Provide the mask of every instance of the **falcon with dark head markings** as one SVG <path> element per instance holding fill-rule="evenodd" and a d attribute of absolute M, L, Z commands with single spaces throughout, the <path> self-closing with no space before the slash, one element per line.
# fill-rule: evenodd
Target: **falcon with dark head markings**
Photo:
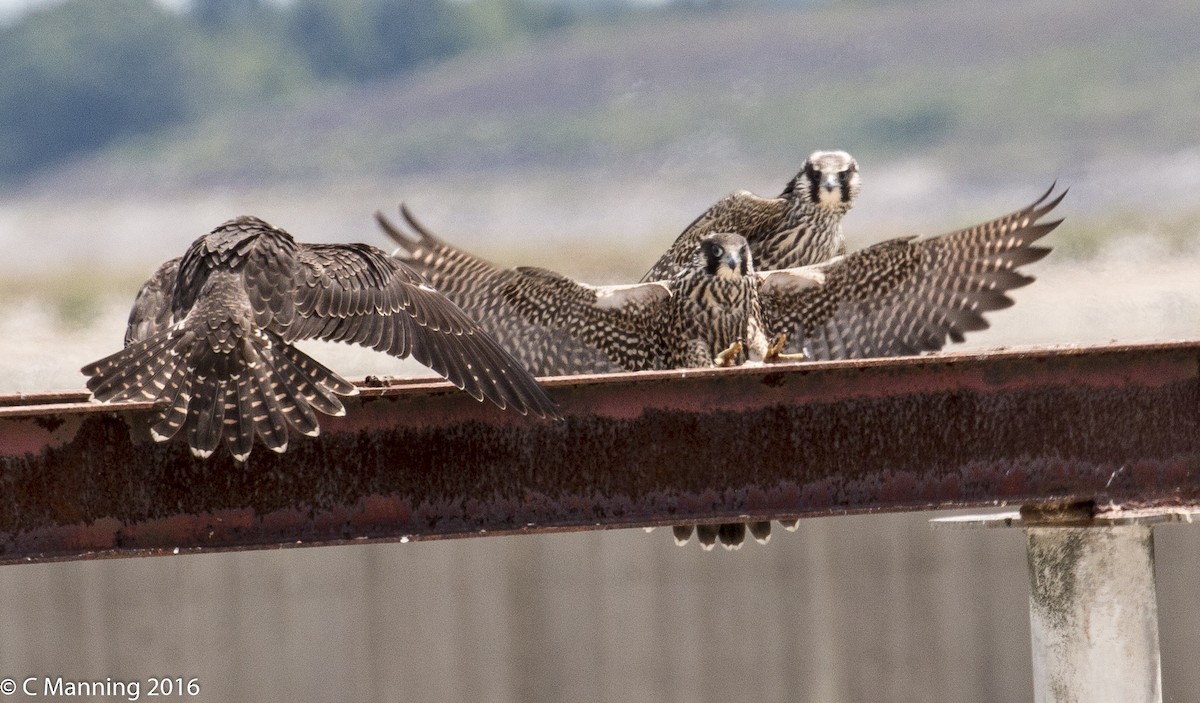
<path fill-rule="evenodd" d="M 498 293 L 511 313 L 527 324 L 568 334 L 575 345 L 598 351 L 622 370 L 633 371 L 707 367 L 731 363 L 723 354 L 743 360 L 742 352 L 760 360 L 766 351 L 767 341 L 762 330 L 757 283 L 747 242 L 739 235 L 720 233 L 703 238 L 695 248 L 691 264 L 668 280 L 624 286 L 590 286 L 545 269 L 519 268 Z M 743 349 L 730 351 L 737 342 Z"/>
<path fill-rule="evenodd" d="M 1030 206 L 988 222 L 935 237 L 892 239 L 817 265 L 780 270 L 761 270 L 751 250 L 744 263 L 755 275 L 765 337 L 787 334 L 789 351 L 804 351 L 814 360 L 894 356 L 940 350 L 948 341 L 961 342 L 965 332 L 987 328 L 983 313 L 1008 307 L 1013 301 L 1004 293 L 1034 280 L 1015 269 L 1043 258 L 1050 250 L 1033 244 L 1060 223 L 1039 221 L 1065 197 L 1065 192 L 1047 203 L 1053 187 Z M 379 225 L 401 246 L 395 253 L 477 320 L 538 376 L 671 367 L 629 350 L 644 346 L 652 330 L 663 329 L 661 309 L 648 313 L 643 309 L 684 280 L 704 280 L 700 240 L 694 245 L 687 265 L 666 280 L 633 285 L 592 287 L 543 269 L 503 269 L 437 238 L 402 206 L 401 212 L 412 232 L 404 232 L 378 213 Z M 608 324 L 612 333 L 591 330 Z"/>
<path fill-rule="evenodd" d="M 743 190 L 725 196 L 689 225 L 641 281 L 665 280 L 689 264 L 694 247 L 703 238 L 714 233 L 732 233 L 742 235 L 748 242 L 756 264 L 760 270 L 792 268 L 820 263 L 846 252 L 841 222 L 861 191 L 861 179 L 856 161 L 845 151 L 817 151 L 810 155 L 801 169 L 777 198 L 764 198 Z"/>

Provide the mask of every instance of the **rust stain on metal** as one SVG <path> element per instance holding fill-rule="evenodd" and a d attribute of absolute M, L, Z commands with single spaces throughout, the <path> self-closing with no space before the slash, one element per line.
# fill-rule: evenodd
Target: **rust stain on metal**
<path fill-rule="evenodd" d="M 406 539 L 424 539 L 728 520 L 989 505 L 1001 502 L 1083 501 L 1169 505 L 1200 500 L 1200 342 L 926 356 L 914 358 L 548 379 L 547 385 L 567 418 L 560 423 L 531 420 L 482 405 L 439 381 L 375 381 L 349 402 L 345 418 L 323 418 L 320 438 L 296 438 L 283 456 L 258 448 L 244 467 L 222 454 L 207 461 L 193 459 L 182 443 L 154 444 L 147 436 L 151 408 L 85 404 L 80 393 L 0 399 L 0 562 L 11 562 Z"/>

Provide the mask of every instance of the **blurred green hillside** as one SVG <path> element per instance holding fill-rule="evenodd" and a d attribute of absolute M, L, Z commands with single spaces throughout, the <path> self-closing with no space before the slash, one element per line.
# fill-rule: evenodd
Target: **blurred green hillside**
<path fill-rule="evenodd" d="M 225 0 L 225 19 L 166 15 L 145 0 L 107 3 L 68 2 L 7 31 L 67 17 L 84 27 L 36 48 L 64 62 L 59 69 L 77 83 L 100 84 L 96 56 L 116 56 L 130 65 L 102 87 L 104 100 L 52 99 L 60 85 L 49 78 L 39 83 L 12 56 L 19 42 L 1 41 L 6 75 L 0 96 L 3 170 L 28 182 L 36 164 L 52 183 L 155 190 L 280 181 L 309 182 L 433 173 L 502 172 L 517 169 L 650 169 L 683 161 L 718 170 L 722 161 L 760 166 L 784 176 L 810 148 L 838 145 L 873 163 L 925 157 L 976 184 L 1011 183 L 1023 174 L 1060 173 L 1096 160 L 1144 162 L 1148 156 L 1197 147 L 1200 130 L 1200 2 L 1131 3 L 1115 0 L 877 3 L 839 2 L 811 8 L 764 3 L 711 10 L 622 8 L 600 18 L 571 6 L 519 0 L 479 0 L 469 3 L 300 0 L 285 10 L 247 0 Z M 17 103 L 30 109 L 25 129 L 79 120 L 116 125 L 53 143 L 57 151 L 33 153 L 11 115 Z M 128 48 L 129 36 L 150 39 Z M 44 168 L 68 156 L 65 167 Z"/>
<path fill-rule="evenodd" d="M 39 7 L 0 27 L 0 176 L 13 179 L 124 138 L 137 138 L 161 129 L 243 109 L 267 101 L 297 96 L 320 85 L 360 82 L 400 74 L 479 45 L 495 45 L 569 24 L 621 14 L 598 7 L 581 6 L 560 0 L 473 0 L 297 0 L 283 4 L 261 0 L 198 0 L 176 11 L 155 0 L 71 0 Z"/>

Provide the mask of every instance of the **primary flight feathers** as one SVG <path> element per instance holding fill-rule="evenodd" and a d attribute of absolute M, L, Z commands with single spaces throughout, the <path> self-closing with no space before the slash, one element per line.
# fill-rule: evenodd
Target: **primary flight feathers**
<path fill-rule="evenodd" d="M 169 403 L 151 433 L 162 442 L 183 431 L 194 454 L 208 457 L 223 441 L 238 461 L 248 457 L 256 434 L 273 451 L 286 450 L 289 427 L 309 436 L 320 431 L 314 410 L 333 415 L 345 413 L 338 396 L 357 393 L 353 385 L 291 345 L 298 340 L 314 338 L 358 344 L 399 357 L 412 356 L 479 400 L 486 398 L 498 406 L 545 417 L 558 417 L 555 405 L 526 370 L 460 309 L 405 264 L 366 244 L 335 245 L 298 243 L 288 233 L 254 217 L 238 217 L 197 239 L 182 258 L 166 262 L 141 289 L 132 309 L 123 350 L 83 368 L 90 389 L 98 400 L 157 400 Z"/>

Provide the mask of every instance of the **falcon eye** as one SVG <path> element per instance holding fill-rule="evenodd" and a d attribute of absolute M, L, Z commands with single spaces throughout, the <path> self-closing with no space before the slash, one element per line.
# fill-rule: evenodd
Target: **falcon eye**
<path fill-rule="evenodd" d="M 718 258 L 722 256 L 724 252 L 722 247 L 717 244 L 713 244 L 710 250 L 711 254 L 714 258 Z"/>

